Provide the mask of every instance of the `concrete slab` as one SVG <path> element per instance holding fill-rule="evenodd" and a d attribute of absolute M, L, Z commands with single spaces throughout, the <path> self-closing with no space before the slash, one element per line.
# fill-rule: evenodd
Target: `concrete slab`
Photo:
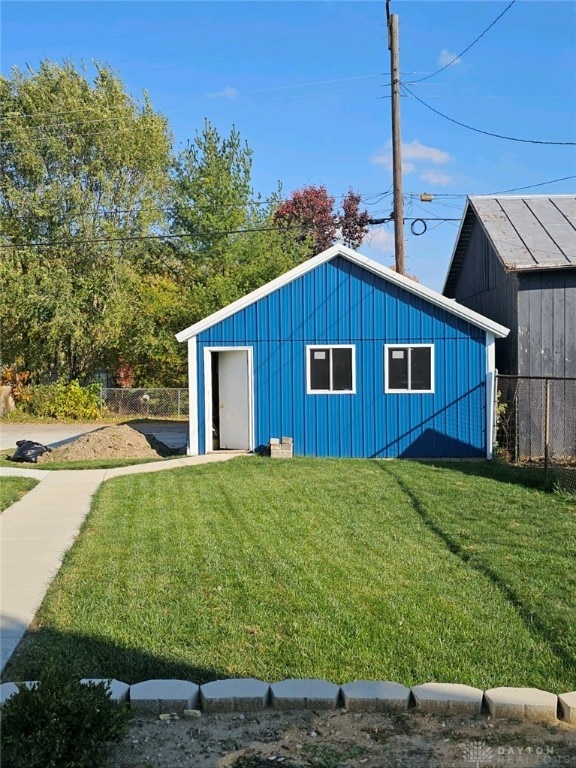
<path fill-rule="evenodd" d="M 139 713 L 157 714 L 172 713 L 183 714 L 184 710 L 197 708 L 199 697 L 199 686 L 191 682 L 182 680 L 149 680 L 131 686 L 129 696 L 132 711 Z"/>
<path fill-rule="evenodd" d="M 412 687 L 411 691 L 415 701 L 416 707 L 424 711 L 438 713 L 479 714 L 481 710 L 484 691 L 467 685 L 431 682 Z"/>
<path fill-rule="evenodd" d="M 172 459 L 168 459 L 163 461 L 117 468 L 106 470 L 106 474 L 105 479 L 128 475 L 148 473 L 180 468 L 190 466 L 195 466 L 226 461 L 228 461 L 239 456 L 246 456 L 246 451 L 219 451 L 214 453 L 198 456 L 185 456 Z"/>
<path fill-rule="evenodd" d="M 44 581 L 27 590 L 25 590 L 20 587 L 8 590 L 2 589 L 2 613 L 0 617 L 0 636 L 4 637 L 6 631 L 4 622 L 8 619 L 11 627 L 15 626 L 19 623 L 22 628 L 22 637 L 30 622 L 28 620 L 31 610 L 33 616 L 40 606 L 53 576 L 53 572 L 45 577 Z M 16 637 L 16 631 L 11 628 L 9 631 L 10 636 Z"/>
<path fill-rule="evenodd" d="M 48 470 L 34 469 L 32 464 L 20 464 L 16 463 L 10 467 L 0 467 L 0 477 L 12 477 L 16 476 L 32 478 L 39 481 L 50 474 Z"/>
<path fill-rule="evenodd" d="M 207 713 L 239 711 L 256 711 L 264 709 L 268 706 L 270 687 L 268 683 L 252 678 L 237 678 L 214 681 L 200 686 L 200 698 L 202 710 Z"/>
<path fill-rule="evenodd" d="M 80 681 L 84 684 L 95 683 L 93 684 L 105 683 L 110 696 L 111 700 L 119 702 L 123 701 L 127 701 L 130 689 L 129 685 L 121 681 L 114 679 L 84 678 Z"/>
<path fill-rule="evenodd" d="M 112 424 L 97 422 L 73 423 L 70 424 L 58 423 L 36 424 L 30 423 L 0 422 L 0 451 L 15 448 L 17 440 L 31 440 L 53 448 L 68 444 L 84 434 L 106 428 Z M 188 421 L 133 421 L 128 419 L 123 423 L 143 434 L 152 435 L 171 448 L 176 449 L 186 445 L 188 437 Z"/>
<path fill-rule="evenodd" d="M 352 711 L 364 711 L 369 712 L 395 710 L 407 710 L 410 694 L 410 689 L 404 685 L 388 681 L 369 681 L 363 680 L 344 684 L 341 688 L 344 707 Z"/>
<path fill-rule="evenodd" d="M 279 709 L 333 709 L 337 707 L 339 699 L 340 690 L 339 686 L 321 679 L 288 679 L 271 685 L 271 702 L 273 707 Z"/>
<path fill-rule="evenodd" d="M 563 720 L 571 724 L 576 725 L 576 691 L 558 695 L 558 699 Z"/>
<path fill-rule="evenodd" d="M 148 422 L 128 422 L 129 425 L 143 434 L 148 435 L 152 435 L 170 448 L 175 449 L 186 448 L 188 437 L 188 421 L 150 421 Z"/>
<path fill-rule="evenodd" d="M 537 722 L 556 722 L 557 718 L 558 699 L 557 695 L 538 689 L 530 688 L 500 687 L 485 691 L 484 696 L 491 716 L 495 718 L 514 718 L 525 719 Z"/>
<path fill-rule="evenodd" d="M 31 440 L 53 448 L 65 444 L 90 431 L 102 428 L 102 424 L 93 422 L 84 423 L 64 424 L 54 423 L 50 424 L 18 423 L 10 421 L 0 423 L 0 450 L 15 448 L 17 440 Z"/>

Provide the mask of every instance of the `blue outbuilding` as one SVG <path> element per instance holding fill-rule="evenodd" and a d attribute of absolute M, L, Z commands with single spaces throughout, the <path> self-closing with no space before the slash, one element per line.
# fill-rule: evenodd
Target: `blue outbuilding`
<path fill-rule="evenodd" d="M 220 449 L 263 451 L 273 438 L 291 437 L 295 455 L 330 457 L 490 458 L 493 442 L 495 366 L 494 341 L 507 335 L 507 328 L 344 246 L 336 245 L 176 335 L 178 340 L 188 344 L 190 409 L 188 454 L 197 455 Z"/>

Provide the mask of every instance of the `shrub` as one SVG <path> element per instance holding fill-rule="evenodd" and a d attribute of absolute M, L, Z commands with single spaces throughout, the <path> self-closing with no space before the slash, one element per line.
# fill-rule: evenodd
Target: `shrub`
<path fill-rule="evenodd" d="M 15 367 L 11 366 L 0 370 L 0 385 L 10 385 L 12 396 L 16 405 L 21 403 L 25 404 L 28 399 L 29 388 L 27 385 L 29 378 L 29 372 L 18 372 Z"/>
<path fill-rule="evenodd" d="M 127 727 L 128 711 L 126 706 L 111 700 L 105 683 L 83 683 L 66 677 L 61 673 L 51 671 L 37 684 L 31 688 L 19 683 L 19 690 L 2 705 L 1 754 L 1 768 L 98 768 L 110 742 L 119 740 Z"/>
<path fill-rule="evenodd" d="M 29 398 L 21 410 L 38 417 L 49 417 L 61 419 L 67 418 L 79 420 L 100 418 L 100 385 L 95 383 L 82 388 L 77 380 L 67 383 L 60 381 L 53 384 L 45 385 L 34 385 L 29 388 Z"/>

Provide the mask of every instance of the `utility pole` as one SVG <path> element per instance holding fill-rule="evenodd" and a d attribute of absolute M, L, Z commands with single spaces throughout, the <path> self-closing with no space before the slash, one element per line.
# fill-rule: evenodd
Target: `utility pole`
<path fill-rule="evenodd" d="M 388 25 L 388 46 L 391 53 L 391 84 L 392 94 L 391 98 L 392 112 L 392 151 L 393 173 L 393 194 L 394 208 L 393 212 L 395 245 L 395 261 L 397 274 L 405 275 L 403 225 L 404 225 L 402 176 L 401 141 L 400 114 L 400 80 L 399 57 L 398 28 L 398 16 L 389 14 L 389 0 L 387 0 L 386 8 Z"/>

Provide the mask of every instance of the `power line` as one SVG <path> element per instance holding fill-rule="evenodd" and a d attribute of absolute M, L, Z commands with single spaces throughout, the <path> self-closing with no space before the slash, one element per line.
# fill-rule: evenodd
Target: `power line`
<path fill-rule="evenodd" d="M 4 244 L 0 244 L 0 248 L 6 249 L 13 248 L 72 246 L 103 243 L 181 239 L 191 237 L 210 237 L 225 236 L 237 234 L 245 234 L 255 232 L 276 231 L 280 232 L 292 229 L 301 229 L 304 227 L 299 226 L 297 227 L 262 227 L 248 228 L 236 230 L 229 230 L 205 232 L 194 232 L 170 234 L 146 235 L 140 235 L 117 237 L 109 237 L 89 238 L 81 240 L 75 240 L 44 242 L 33 242 Z"/>
<path fill-rule="evenodd" d="M 256 103 L 247 103 L 242 105 L 243 110 L 234 114 L 235 118 L 248 114 L 253 115 L 261 114 L 268 107 L 272 101 L 281 101 L 284 105 L 291 101 L 298 101 L 302 103 L 282 108 L 275 108 L 275 114 L 284 113 L 301 109 L 318 108 L 319 99 L 329 98 L 343 94 L 349 94 L 351 89 L 328 91 L 322 94 L 299 94 L 288 98 L 282 97 Z M 78 123 L 41 123 L 27 127 L 34 129 L 37 133 L 35 137 L 36 141 L 44 141 L 53 138 L 81 138 L 92 136 L 114 137 L 120 132 L 133 132 L 133 127 L 116 127 L 112 126 L 102 127 L 102 130 L 77 133 L 70 131 L 68 133 L 58 132 L 61 127 L 76 127 Z M 365 95 L 348 97 L 345 103 L 349 105 L 354 101 L 364 101 L 368 99 L 390 98 Z M 0 145 L 13 145 L 26 144 L 27 139 L 6 139 L 0 141 Z M 154 117 L 158 117 L 165 121 L 169 130 L 170 126 L 163 114 L 154 113 Z M 87 123 L 96 122 L 96 120 L 88 120 Z M 359 86 L 356 88 L 364 88 L 367 86 Z M 143 116 L 139 114 L 138 119 Z M 315 99 L 311 103 L 310 99 Z"/>
<path fill-rule="evenodd" d="M 497 192 L 486 193 L 490 195 L 508 194 L 506 193 L 516 192 L 538 187 L 545 186 L 552 183 L 575 179 L 576 175 L 573 175 L 561 178 L 560 178 L 537 184 L 525 186 L 517 188 L 509 189 Z"/>
<path fill-rule="evenodd" d="M 523 143 L 542 145 L 567 146 L 575 146 L 576 142 L 560 141 L 550 141 L 526 139 L 499 134 L 479 129 L 456 120 L 435 109 L 413 93 L 405 84 L 401 83 L 401 88 L 409 95 L 414 98 L 424 106 L 441 117 L 459 126 L 478 133 L 496 138 Z"/>
<path fill-rule="evenodd" d="M 516 0 L 512 0 L 509 4 L 489 26 L 459 54 L 446 64 L 436 71 L 431 74 L 419 79 L 410 81 L 410 84 L 422 82 L 435 76 L 449 67 L 453 64 L 471 49 L 505 14 L 511 7 L 515 4 Z"/>
<path fill-rule="evenodd" d="M 276 226 L 247 228 L 234 230 L 221 230 L 167 234 L 123 236 L 119 237 L 107 237 L 87 238 L 80 240 L 69 240 L 42 242 L 32 242 L 0 244 L 0 249 L 37 248 L 64 246 L 76 246 L 92 244 L 115 243 L 160 240 L 167 240 L 182 239 L 194 237 L 219 237 L 231 235 L 249 234 L 259 232 L 273 232 L 300 231 L 305 230 L 314 231 L 314 226 L 295 225 L 280 227 Z M 443 222 L 460 221 L 460 219 L 441 217 L 405 217 L 404 221 L 432 221 Z M 374 225 L 392 222 L 392 217 L 385 217 L 381 219 L 370 219 L 369 224 Z"/>
<path fill-rule="evenodd" d="M 115 208 L 108 208 L 102 204 L 85 211 L 70 211 L 56 212 L 58 217 L 75 217 L 80 218 L 91 217 L 96 215 L 103 219 L 108 219 L 113 216 L 127 214 L 139 214 L 148 210 L 141 207 L 119 209 Z M 364 194 L 359 192 L 360 201 L 366 205 L 376 205 L 383 199 L 391 194 L 391 191 Z M 264 206 L 285 202 L 286 197 L 279 198 L 275 196 L 270 198 L 258 199 L 250 199 L 244 202 L 246 206 Z M 154 208 L 154 212 L 170 214 L 174 212 L 176 206 L 158 206 Z M 10 214 L 10 219 L 24 219 L 29 218 L 30 214 Z M 37 220 L 53 218 L 53 214 L 48 213 L 44 216 L 36 215 Z M 332 195 L 335 200 L 344 200 L 349 194 Z M 230 203 L 225 208 L 243 207 L 244 203 L 237 205 Z M 372 202 L 367 198 L 375 198 Z"/>
<path fill-rule="evenodd" d="M 576 179 L 576 175 L 571 175 L 569 176 L 557 178 L 542 182 L 517 188 L 510 189 L 487 193 L 473 193 L 479 195 L 496 195 L 503 194 L 535 188 L 574 179 Z M 470 193 L 432 193 L 435 200 L 438 198 L 466 198 L 470 196 Z M 406 193 L 408 197 L 416 198 L 420 197 L 421 192 L 416 193 Z"/>
<path fill-rule="evenodd" d="M 364 80 L 371 80 L 381 77 L 380 73 L 366 75 L 318 80 L 259 89 L 243 90 L 238 92 L 238 96 L 244 96 L 279 91 L 296 89 L 320 85 L 329 85 L 337 83 Z M 75 113 L 85 114 L 85 109 L 79 109 L 60 112 L 50 112 L 22 113 L 14 111 L 10 114 L 0 115 L 0 121 L 8 121 L 12 118 L 21 118 L 34 119 L 42 117 L 49 118 L 64 116 L 72 119 Z M 38 121 L 31 127 L 57 127 L 72 126 L 77 127 L 79 123 L 78 119 L 73 122 L 58 122 Z M 84 118 L 84 124 L 88 124 L 118 120 L 116 114 L 108 117 L 88 117 Z M 135 106 L 139 109 L 136 117 L 148 116 L 136 102 Z M 168 120 L 161 113 L 153 112 L 152 116 Z M 210 94 L 199 98 L 211 98 Z M 336 91 L 333 93 L 342 93 L 347 91 Z"/>

